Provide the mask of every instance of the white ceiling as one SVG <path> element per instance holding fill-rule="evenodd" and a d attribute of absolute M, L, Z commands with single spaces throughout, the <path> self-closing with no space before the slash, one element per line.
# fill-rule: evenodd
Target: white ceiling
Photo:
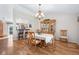
<path fill-rule="evenodd" d="M 48 13 L 79 13 L 79 4 L 42 4 L 41 8 L 43 12 Z M 38 10 L 38 4 L 19 4 L 19 6 L 24 8 L 30 11 L 31 12 L 36 13 Z"/>

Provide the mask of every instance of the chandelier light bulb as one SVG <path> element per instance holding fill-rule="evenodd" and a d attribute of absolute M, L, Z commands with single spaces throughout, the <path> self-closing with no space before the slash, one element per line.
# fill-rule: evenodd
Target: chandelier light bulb
<path fill-rule="evenodd" d="M 40 6 L 41 8 L 41 4 L 37 5 L 39 6 L 39 9 L 35 16 L 36 18 L 41 19 L 44 17 L 44 13 L 42 12 Z"/>

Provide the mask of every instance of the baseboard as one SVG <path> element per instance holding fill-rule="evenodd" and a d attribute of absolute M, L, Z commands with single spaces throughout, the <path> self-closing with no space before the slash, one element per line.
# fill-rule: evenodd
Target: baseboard
<path fill-rule="evenodd" d="M 79 45 L 76 43 L 72 42 L 68 42 L 68 47 L 77 48 L 78 48 Z"/>
<path fill-rule="evenodd" d="M 68 44 L 68 47 L 73 48 L 79 48 L 79 47 L 78 43 L 72 42 L 68 42 L 70 41 L 66 42 L 64 42 Z M 60 41 L 63 42 L 63 41 L 55 39 L 56 41 Z"/>

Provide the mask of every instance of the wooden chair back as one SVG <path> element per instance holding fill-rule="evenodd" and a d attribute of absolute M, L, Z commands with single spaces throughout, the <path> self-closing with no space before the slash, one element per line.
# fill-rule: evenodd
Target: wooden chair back
<path fill-rule="evenodd" d="M 41 42 L 40 40 L 35 39 L 35 33 L 33 32 L 28 32 L 29 37 L 28 41 L 29 45 L 31 45 L 35 46 Z"/>
<path fill-rule="evenodd" d="M 30 45 L 34 45 L 35 43 L 35 33 L 33 32 L 28 32 L 28 44 Z"/>
<path fill-rule="evenodd" d="M 35 33 L 33 32 L 28 32 L 29 39 L 31 39 L 35 38 Z"/>
<path fill-rule="evenodd" d="M 60 30 L 60 35 L 63 36 L 67 36 L 67 30 Z"/>

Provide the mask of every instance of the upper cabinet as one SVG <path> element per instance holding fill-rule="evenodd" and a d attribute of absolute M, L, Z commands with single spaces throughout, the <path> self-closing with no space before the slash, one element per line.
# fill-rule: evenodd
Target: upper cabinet
<path fill-rule="evenodd" d="M 56 20 L 54 19 L 50 20 L 52 19 L 45 19 L 39 23 L 42 23 L 40 24 L 41 26 L 41 32 L 46 33 L 54 34 L 55 32 Z"/>

